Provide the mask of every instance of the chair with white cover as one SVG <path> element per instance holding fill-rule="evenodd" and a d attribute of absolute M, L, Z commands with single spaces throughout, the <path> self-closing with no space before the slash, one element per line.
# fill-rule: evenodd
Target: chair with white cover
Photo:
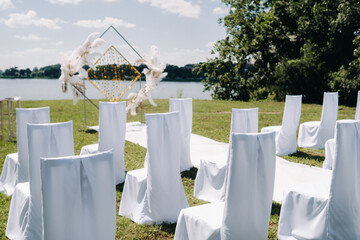
<path fill-rule="evenodd" d="M 323 168 L 331 170 L 332 168 L 333 160 L 335 156 L 335 150 L 336 138 L 336 134 L 335 137 L 326 141 L 325 146 L 325 159 L 323 163 Z M 360 120 L 360 91 L 358 91 L 356 109 L 355 116 L 355 120 Z"/>
<path fill-rule="evenodd" d="M 116 194 L 112 152 L 109 151 L 87 155 L 73 156 L 55 158 L 41 158 L 41 179 L 42 201 L 43 227 L 43 239 L 60 240 L 78 240 L 82 239 L 91 240 L 114 240 L 116 231 Z"/>
<path fill-rule="evenodd" d="M 225 196 L 226 182 L 226 175 L 227 167 L 230 155 L 230 149 L 232 138 L 231 140 L 232 133 L 258 133 L 258 108 L 246 109 L 237 109 L 233 108 L 232 111 L 231 124 L 229 142 L 229 148 L 228 155 L 226 159 L 218 159 L 217 161 L 204 159 L 201 159 L 197 174 L 195 181 L 194 190 L 194 196 L 200 199 L 211 202 L 219 201 L 223 201 Z"/>
<path fill-rule="evenodd" d="M 360 230 L 359 226 L 360 218 L 360 154 L 360 122 L 353 120 L 341 120 L 336 122 L 336 136 L 337 140 L 336 149 L 336 153 L 334 161 L 329 196 L 328 198 L 319 198 L 305 195 L 292 191 L 285 194 L 281 209 L 278 230 L 278 239 L 360 239 Z"/>
<path fill-rule="evenodd" d="M 29 182 L 21 183 L 17 184 L 11 200 L 7 226 L 6 231 L 6 236 L 11 239 L 42 239 L 42 219 L 41 196 L 41 185 L 40 162 L 40 157 L 53 157 L 70 156 L 74 155 L 73 130 L 72 121 L 62 123 L 36 124 L 28 124 L 27 130 L 29 157 Z"/>
<path fill-rule="evenodd" d="M 126 112 L 126 101 L 121 102 L 99 102 L 99 144 L 93 144 L 82 147 L 80 155 L 93 153 L 110 150 L 111 148 L 113 151 L 114 164 L 115 174 L 115 183 L 118 184 L 124 182 L 125 178 L 124 147 L 125 145 L 126 121 L 127 116 Z"/>
<path fill-rule="evenodd" d="M 271 211 L 274 186 L 276 157 L 275 152 L 275 132 L 268 133 L 259 133 L 249 134 L 232 133 L 232 138 L 228 171 L 225 201 L 206 204 L 184 209 L 180 212 L 175 232 L 175 240 L 190 239 L 255 239 L 267 239 L 268 233 L 268 228 Z"/>
<path fill-rule="evenodd" d="M 262 128 L 260 132 L 267 132 L 274 131 L 276 134 L 276 155 L 288 155 L 297 152 L 297 145 L 296 132 L 299 124 L 301 112 L 301 108 L 302 96 L 300 95 L 286 95 L 285 105 L 283 117 L 281 126 L 270 126 Z"/>
<path fill-rule="evenodd" d="M 147 129 L 147 159 L 145 162 L 145 168 L 129 171 L 126 178 L 123 190 L 122 198 L 120 204 L 119 215 L 130 218 L 135 222 L 141 224 L 159 224 L 163 222 L 171 223 L 176 222 L 181 209 L 188 207 L 188 205 L 180 174 L 180 142 L 179 138 L 180 132 L 180 123 L 179 112 L 170 112 L 172 113 L 150 114 L 145 114 Z"/>
<path fill-rule="evenodd" d="M 300 124 L 299 132 L 298 137 L 298 146 L 304 148 L 323 149 L 325 146 L 325 142 L 329 139 L 334 138 L 334 131 L 337 118 L 338 108 L 338 92 L 328 93 L 324 93 L 323 105 L 321 119 L 320 121 L 313 121 L 307 122 Z"/>
<path fill-rule="evenodd" d="M 169 98 L 169 111 L 172 112 L 178 111 L 180 115 L 180 130 L 181 134 L 180 141 L 181 148 L 180 153 L 180 171 L 185 171 L 190 169 L 193 165 L 191 161 L 190 154 L 190 141 L 192 129 L 192 113 L 193 115 L 192 106 L 192 98 L 175 99 Z"/>
<path fill-rule="evenodd" d="M 30 123 L 36 124 L 43 123 L 50 123 L 50 118 L 49 107 L 45 107 L 41 108 L 16 108 L 17 146 L 18 152 L 9 154 L 6 156 L 0 179 L 0 192 L 2 192 L 9 196 L 14 192 L 15 187 L 17 183 L 25 182 L 29 181 L 28 174 L 28 164 L 29 158 L 28 153 L 27 124 Z"/>

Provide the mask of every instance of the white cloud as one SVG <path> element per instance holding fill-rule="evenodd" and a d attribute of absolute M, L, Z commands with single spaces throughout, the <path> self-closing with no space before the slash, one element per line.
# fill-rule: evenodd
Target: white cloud
<path fill-rule="evenodd" d="M 104 2 L 117 2 L 117 0 L 104 0 Z"/>
<path fill-rule="evenodd" d="M 191 18 L 199 18 L 200 16 L 200 6 L 198 5 L 192 4 L 191 2 L 183 0 L 138 0 L 138 2 L 143 3 L 148 2 L 146 3 L 150 3 L 151 6 L 160 8 L 166 12 L 167 12 L 181 16 Z"/>
<path fill-rule="evenodd" d="M 24 36 L 16 35 L 15 37 L 21 40 L 28 41 L 40 41 L 47 40 L 47 38 L 42 38 L 34 34 L 30 34 L 26 36 Z"/>
<path fill-rule="evenodd" d="M 30 10 L 26 13 L 13 13 L 8 15 L 8 19 L 0 19 L 0 23 L 1 22 L 5 23 L 6 26 L 11 27 L 28 26 L 33 25 L 39 27 L 44 27 L 57 30 L 62 28 L 57 24 L 66 22 L 58 18 L 53 19 L 41 18 L 38 17 L 36 12 L 32 10 Z"/>
<path fill-rule="evenodd" d="M 23 56 L 35 54 L 43 54 L 56 53 L 60 53 L 55 49 L 38 48 L 29 48 L 31 49 L 27 49 L 18 51 L 14 51 L 13 54 L 16 56 Z"/>
<path fill-rule="evenodd" d="M 19 69 L 23 69 L 28 67 L 32 68 L 35 66 L 41 67 L 44 66 L 59 63 L 61 62 L 61 52 L 57 49 L 35 48 L 29 48 L 31 49 L 26 49 L 7 52 L 0 52 L 0 69 L 4 69 L 15 66 L 19 67 Z"/>
<path fill-rule="evenodd" d="M 217 42 L 215 41 L 211 41 L 213 42 L 209 42 L 204 46 L 207 48 L 213 48 L 215 43 Z"/>
<path fill-rule="evenodd" d="M 115 28 L 118 27 L 132 28 L 136 26 L 135 24 L 129 23 L 121 19 L 113 18 L 109 17 L 105 17 L 103 20 L 99 19 L 91 20 L 80 20 L 74 23 L 74 25 L 87 28 L 103 28 L 103 29 L 107 28 L 111 25 L 113 25 Z"/>
<path fill-rule="evenodd" d="M 159 52 L 159 59 L 168 64 L 178 65 L 179 66 L 183 66 L 186 64 L 193 64 L 206 61 L 206 59 L 215 57 L 215 55 L 211 54 L 209 50 L 203 50 L 198 48 L 192 49 L 184 49 L 174 48 L 169 51 Z"/>
<path fill-rule="evenodd" d="M 12 8 L 14 8 L 14 6 L 12 2 L 12 0 L 0 0 L 0 11 L 2 10 L 6 10 Z"/>
<path fill-rule="evenodd" d="M 72 4 L 77 5 L 81 2 L 83 1 L 81 0 L 50 0 L 50 3 L 55 4 L 63 5 L 68 4 Z"/>
<path fill-rule="evenodd" d="M 218 15 L 223 15 L 228 14 L 228 10 L 220 7 L 217 7 L 213 9 L 213 14 Z"/>
<path fill-rule="evenodd" d="M 58 43 L 57 41 L 55 45 L 60 46 L 64 44 L 64 42 L 62 41 L 58 41 Z"/>

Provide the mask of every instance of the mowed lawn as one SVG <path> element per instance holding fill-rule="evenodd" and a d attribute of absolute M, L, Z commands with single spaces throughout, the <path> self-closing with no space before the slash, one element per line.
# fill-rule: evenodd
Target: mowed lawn
<path fill-rule="evenodd" d="M 284 106 L 284 102 L 261 101 L 251 102 L 207 100 L 193 100 L 193 121 L 192 132 L 201 135 L 211 138 L 217 141 L 228 142 L 230 129 L 231 113 L 231 108 L 259 108 L 259 132 L 262 127 L 281 124 Z M 82 146 L 98 142 L 98 133 L 85 129 L 84 114 L 84 106 L 83 101 L 79 101 L 76 105 L 73 105 L 72 100 L 55 100 L 53 101 L 22 101 L 21 106 L 26 108 L 33 107 L 37 107 L 50 106 L 51 122 L 60 122 L 72 120 L 74 128 L 74 139 L 75 153 L 78 154 Z M 126 218 L 117 215 L 117 224 L 116 239 L 173 239 L 176 224 L 167 224 L 147 226 L 145 225 L 139 225 Z M 130 142 L 126 142 L 125 147 L 125 163 L 127 171 L 143 167 L 146 149 Z M 290 156 L 283 157 L 286 159 L 292 161 L 321 167 L 324 160 L 324 150 L 315 150 L 298 148 L 298 152 Z M 189 204 L 191 206 L 207 203 L 193 197 L 194 180 L 196 175 L 197 170 L 194 167 L 190 170 L 182 173 L 182 179 Z M 16 140 L 12 142 L 8 142 L 8 127 L 7 116 L 4 116 L 4 140 L 0 142 L 0 169 L 2 169 L 6 155 L 17 151 Z M 9 208 L 11 198 L 0 193 L 0 239 L 6 239 L 5 234 Z M 322 107 L 321 105 L 311 104 L 302 104 L 301 122 L 316 120 L 320 120 Z M 268 239 L 276 239 L 277 227 L 281 204 L 273 203 L 272 212 L 269 227 L 269 232 Z M 165 99 L 163 100 L 154 100 L 159 106 L 153 107 L 146 101 L 142 108 L 142 113 L 156 113 L 167 112 L 169 108 L 169 101 Z M 87 103 L 87 126 L 98 125 L 98 110 L 89 103 Z M 339 106 L 338 119 L 354 119 L 355 111 L 354 107 Z M 123 184 L 117 185 L 117 212 L 121 200 Z M 128 117 L 128 121 L 140 121 L 140 113 L 136 117 Z M 99 100 L 94 100 L 97 105 Z M 5 106 L 5 112 L 8 112 Z"/>

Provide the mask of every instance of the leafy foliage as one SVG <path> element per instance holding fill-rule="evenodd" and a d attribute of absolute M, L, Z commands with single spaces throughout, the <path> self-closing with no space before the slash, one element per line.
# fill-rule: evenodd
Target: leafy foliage
<path fill-rule="evenodd" d="M 261 99 L 273 95 L 278 99 L 284 99 L 285 94 L 304 94 L 304 102 L 318 102 L 322 100 L 322 92 L 330 90 L 339 91 L 341 100 L 347 103 L 348 94 L 356 91 L 357 83 L 357 76 L 360 70 L 359 60 L 355 50 L 359 47 L 359 40 L 355 40 L 360 32 L 360 3 L 356 0 L 309 0 L 305 1 L 291 0 L 222 0 L 229 7 L 229 14 L 218 21 L 226 28 L 227 36 L 216 43 L 214 51 L 219 53 L 218 57 L 205 63 L 199 64 L 196 68 L 197 73 L 203 73 L 205 78 L 204 82 L 207 90 L 214 89 L 214 97 L 221 99 Z M 223 65 L 231 66 L 229 70 L 224 71 Z M 250 63 L 253 71 L 246 71 Z"/>

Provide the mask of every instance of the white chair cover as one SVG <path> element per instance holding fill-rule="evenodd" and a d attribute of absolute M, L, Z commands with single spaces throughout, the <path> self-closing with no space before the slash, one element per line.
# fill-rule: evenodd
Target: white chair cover
<path fill-rule="evenodd" d="M 192 105 L 192 98 L 186 98 L 184 99 L 169 99 L 169 104 L 170 112 L 178 111 L 180 115 L 180 130 L 181 134 L 180 143 L 181 147 L 180 154 L 180 171 L 185 171 L 190 169 L 193 165 L 191 161 L 190 154 L 190 140 L 192 129 L 192 112 L 193 114 Z"/>
<path fill-rule="evenodd" d="M 338 95 L 337 91 L 332 93 L 324 93 L 324 98 L 323 103 L 322 114 L 320 122 L 318 121 L 313 121 L 307 122 L 300 124 L 298 139 L 298 146 L 300 147 L 317 149 L 321 149 L 325 147 L 325 142 L 329 139 L 334 138 L 334 130 L 336 122 L 338 110 Z"/>
<path fill-rule="evenodd" d="M 167 222 L 171 223 L 176 222 L 181 209 L 188 207 L 187 201 L 180 175 L 180 142 L 179 138 L 180 130 L 179 126 L 180 124 L 179 112 L 171 112 L 173 113 L 153 114 L 146 114 L 147 134 L 147 153 L 148 157 L 145 168 L 127 172 L 127 175 L 120 204 L 119 214 L 126 217 L 131 218 L 134 222 L 142 224 L 159 224 L 163 222 Z"/>
<path fill-rule="evenodd" d="M 328 199 L 320 199 L 315 197 L 307 196 L 294 192 L 290 192 L 286 194 L 281 208 L 278 231 L 278 235 L 279 239 L 360 239 L 360 230 L 359 226 L 360 218 L 360 163 L 360 122 L 352 120 L 342 120 L 337 122 L 336 133 L 337 142 L 336 147 L 336 152 L 333 167 L 330 191 Z"/>
<path fill-rule="evenodd" d="M 60 240 L 78 240 L 82 239 L 91 240 L 114 240 L 116 229 L 116 194 L 112 152 L 108 151 L 91 155 L 73 156 L 58 158 L 41 158 L 41 176 L 43 227 L 43 239 Z"/>
<path fill-rule="evenodd" d="M 228 172 L 228 181 L 224 203 L 220 202 L 212 203 L 184 209 L 180 213 L 175 232 L 175 239 L 221 239 L 233 239 L 267 239 L 268 231 L 268 226 L 271 212 L 272 200 L 274 187 L 276 154 L 275 156 L 275 132 L 268 133 L 244 134 L 233 133 L 232 138 L 231 151 Z"/>
<path fill-rule="evenodd" d="M 113 151 L 115 178 L 116 185 L 124 182 L 125 178 L 124 148 L 125 144 L 126 122 L 126 102 L 125 101 L 121 102 L 99 102 L 99 144 L 93 144 L 84 146 L 81 150 L 80 155 L 94 153 L 98 152 L 105 151 L 112 149 Z"/>
<path fill-rule="evenodd" d="M 360 91 L 358 91 L 357 99 L 356 110 L 355 116 L 355 120 L 360 120 Z"/>
<path fill-rule="evenodd" d="M 335 147 L 336 141 L 335 143 L 336 135 L 335 138 L 329 139 L 325 144 L 325 159 L 323 163 L 323 168 L 331 170 L 332 169 L 332 165 L 334 161 L 335 155 Z M 358 91 L 356 109 L 355 116 L 355 120 L 360 120 L 360 91 Z"/>
<path fill-rule="evenodd" d="M 276 155 L 288 155 L 297 152 L 297 147 L 296 132 L 299 124 L 301 112 L 301 108 L 302 96 L 300 95 L 287 95 L 285 102 L 285 107 L 281 126 L 269 126 L 261 129 L 261 132 L 267 132 L 274 131 L 276 134 Z"/>
<path fill-rule="evenodd" d="M 219 201 L 223 201 L 225 196 L 226 174 L 226 170 L 229 159 L 229 153 L 227 159 L 219 159 L 216 162 L 211 160 L 204 159 L 200 160 L 200 164 L 195 181 L 194 192 L 194 196 L 200 199 L 211 202 Z M 232 133 L 258 133 L 258 108 L 254 108 L 252 109 L 232 109 L 231 129 L 230 130 L 229 147 L 231 144 L 231 137 Z M 228 151 L 230 151 L 230 147 Z"/>
<path fill-rule="evenodd" d="M 14 194 L 11 201 L 6 234 L 11 239 L 42 239 L 41 187 L 40 166 L 40 157 L 57 157 L 74 155 L 73 132 L 72 121 L 63 123 L 35 124 L 28 124 L 27 137 L 28 135 L 29 163 L 29 184 L 23 183 L 17 185 L 15 189 Z M 27 185 L 30 189 L 25 189 Z"/>
<path fill-rule="evenodd" d="M 50 118 L 49 107 L 45 107 L 41 108 L 17 108 L 16 111 L 17 143 L 18 153 L 7 154 L 0 179 L 0 192 L 4 193 L 8 196 L 12 195 L 13 192 L 17 183 L 25 182 L 29 181 L 28 174 L 29 169 L 28 164 L 29 159 L 28 153 L 27 124 L 30 123 L 36 124 L 43 123 L 50 123 Z"/>

